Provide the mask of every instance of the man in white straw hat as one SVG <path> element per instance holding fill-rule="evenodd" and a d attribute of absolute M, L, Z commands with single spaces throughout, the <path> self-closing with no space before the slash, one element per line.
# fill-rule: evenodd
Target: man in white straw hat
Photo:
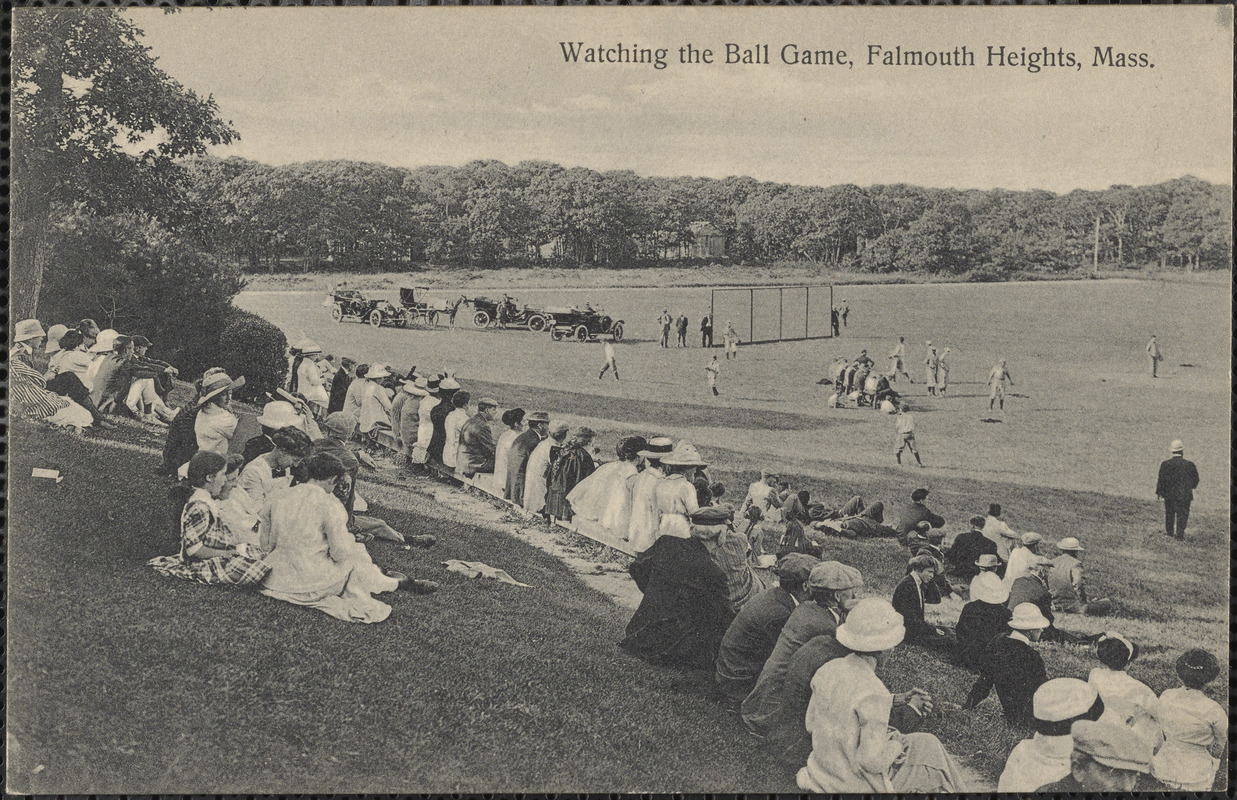
<path fill-rule="evenodd" d="M 1060 553 L 1051 563 L 1051 568 L 1047 575 L 1047 584 L 1052 597 L 1052 605 L 1054 610 L 1070 613 L 1081 613 L 1094 616 L 1101 616 L 1111 612 L 1111 600 L 1104 598 L 1089 601 L 1085 590 L 1082 557 L 1085 549 L 1076 537 L 1065 537 L 1056 544 Z"/>
<path fill-rule="evenodd" d="M 972 709 L 988 697 L 995 686 L 1006 719 L 1012 724 L 1029 725 L 1033 718 L 1032 700 L 1035 692 L 1047 679 L 1046 670 L 1041 656 L 1030 644 L 1038 640 L 1050 623 L 1037 606 L 1031 603 L 1021 603 L 1015 607 L 1008 625 L 1010 629 L 1007 635 L 994 638 L 990 643 L 985 654 L 983 671 L 971 689 L 963 708 Z"/>
<path fill-rule="evenodd" d="M 1040 548 L 1044 538 L 1039 533 L 1027 532 L 1022 534 L 1016 545 L 1010 552 L 1004 579 L 1007 588 L 1012 586 L 1015 580 L 1029 573 L 1040 554 Z"/>
<path fill-rule="evenodd" d="M 10 362 L 10 390 L 12 398 L 16 402 L 15 415 L 44 422 L 59 427 L 73 428 L 78 433 L 95 422 L 93 416 L 87 409 L 68 398 L 55 394 L 48 390 L 44 376 L 33 367 L 33 348 L 42 346 L 45 333 L 41 325 L 36 319 L 19 321 L 15 327 Z"/>
<path fill-rule="evenodd" d="M 298 344 L 299 354 L 294 361 L 294 370 L 290 390 L 303 396 L 318 419 L 324 418 L 330 398 L 328 389 L 324 381 L 322 371 L 318 364 L 322 356 L 321 347 L 311 340 L 305 339 Z"/>
<path fill-rule="evenodd" d="M 1127 794 L 1136 788 L 1141 775 L 1149 772 L 1153 756 L 1152 748 L 1127 726 L 1100 721 L 1081 720 L 1073 724 L 1071 730 L 1073 742 L 1069 775 L 1060 780 L 1038 787 L 1034 793 L 1052 795 L 1075 794 L 1085 792 L 1116 792 Z"/>
<path fill-rule="evenodd" d="M 1038 688 L 1033 697 L 1033 736 L 1018 743 L 1011 752 L 999 780 L 997 791 L 1003 793 L 1033 793 L 1041 786 L 1063 779 L 1071 773 L 1071 756 L 1073 749 L 1072 724 L 1081 720 L 1098 720 L 1106 707 L 1094 687 L 1082 680 L 1066 677 L 1049 680 Z"/>
<path fill-rule="evenodd" d="M 859 601 L 836 631 L 836 641 L 849 650 L 849 654 L 826 662 L 811 679 L 812 697 L 806 713 L 806 727 L 812 738 L 812 750 L 805 767 L 797 771 L 797 785 L 805 791 L 820 793 L 858 793 L 862 794 L 962 792 L 966 789 L 956 764 L 935 736 L 925 733 L 902 734 L 890 728 L 890 714 L 895 698 L 876 674 L 890 652 L 906 636 L 902 618 L 884 598 L 866 598 Z"/>
<path fill-rule="evenodd" d="M 1171 457 L 1160 465 L 1157 482 L 1156 495 L 1163 500 L 1165 512 L 1165 531 L 1169 537 L 1184 540 L 1184 533 L 1188 520 L 1194 489 L 1199 485 L 1199 476 L 1195 464 L 1184 458 L 1184 443 L 1180 440 L 1173 440 L 1170 446 Z"/>

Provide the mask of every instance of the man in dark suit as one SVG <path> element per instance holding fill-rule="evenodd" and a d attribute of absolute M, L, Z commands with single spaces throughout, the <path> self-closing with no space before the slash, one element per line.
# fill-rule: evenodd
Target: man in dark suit
<path fill-rule="evenodd" d="M 1168 536 L 1183 540 L 1193 496 L 1193 490 L 1199 485 L 1199 477 L 1195 464 L 1183 458 L 1184 446 L 1180 440 L 1174 440 L 1170 446 L 1172 457 L 1160 465 L 1156 491 L 1157 496 L 1163 499 L 1165 511 L 1165 529 Z"/>
<path fill-rule="evenodd" d="M 931 585 L 937 573 L 938 563 L 933 556 L 924 554 L 912 557 L 908 563 L 909 573 L 896 587 L 891 600 L 894 609 L 903 616 L 907 642 L 935 648 L 946 647 L 952 645 L 952 637 L 943 630 L 927 623 L 924 614 L 926 600 L 940 601 L 940 597 Z"/>
<path fill-rule="evenodd" d="M 970 519 L 971 529 L 957 536 L 945 555 L 946 562 L 950 576 L 968 583 L 980 572 L 975 563 L 980 555 L 987 554 L 998 555 L 996 544 L 982 533 L 985 517 L 977 515 Z"/>
<path fill-rule="evenodd" d="M 1014 608 L 1009 624 L 1010 630 L 1006 635 L 995 637 L 986 648 L 980 676 L 971 689 L 963 709 L 972 709 L 989 696 L 995 686 L 1006 720 L 1023 727 L 1032 723 L 1032 700 L 1035 692 L 1047 679 L 1045 665 L 1039 653 L 1031 646 L 1031 642 L 1039 640 L 1041 633 L 1050 624 L 1037 607 L 1029 603 L 1022 603 Z"/>
<path fill-rule="evenodd" d="M 507 498 L 517 505 L 522 505 L 527 463 L 532 452 L 548 435 L 549 417 L 546 412 L 534 412 L 526 418 L 528 428 L 513 441 L 508 457 L 507 476 Z"/>
<path fill-rule="evenodd" d="M 944 518 L 931 512 L 923 503 L 930 492 L 925 488 L 918 488 L 911 494 L 911 502 L 900 507 L 898 511 L 898 521 L 895 527 L 898 533 L 899 540 L 903 545 L 922 543 L 922 538 L 918 536 L 930 528 L 941 528 L 945 523 Z M 913 533 L 920 538 L 913 542 L 908 541 L 908 537 Z"/>
<path fill-rule="evenodd" d="M 713 347 L 713 323 L 711 314 L 707 314 L 702 318 L 700 327 L 701 335 L 702 347 L 709 348 Z"/>

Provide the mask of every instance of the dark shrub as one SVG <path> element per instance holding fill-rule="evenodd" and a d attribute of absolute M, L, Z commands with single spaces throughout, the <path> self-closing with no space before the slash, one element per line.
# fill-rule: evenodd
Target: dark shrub
<path fill-rule="evenodd" d="M 236 398 L 243 401 L 257 399 L 283 385 L 288 371 L 286 351 L 288 343 L 281 329 L 259 316 L 233 307 L 226 317 L 219 341 L 216 361 L 233 379 L 245 376 L 247 383 L 233 394 Z"/>

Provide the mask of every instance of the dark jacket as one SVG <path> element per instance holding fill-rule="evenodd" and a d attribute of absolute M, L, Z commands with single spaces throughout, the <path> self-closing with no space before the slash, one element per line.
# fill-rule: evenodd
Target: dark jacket
<path fill-rule="evenodd" d="M 446 442 L 445 419 L 454 409 L 453 405 L 445 400 L 433 408 L 430 412 L 430 420 L 432 424 L 432 434 L 427 449 L 427 457 L 435 463 L 443 464 L 443 452 Z"/>
<path fill-rule="evenodd" d="M 1158 477 L 1156 491 L 1157 496 L 1168 500 L 1190 502 L 1193 498 L 1193 489 L 1199 485 L 1199 476 L 1194 463 L 1178 456 L 1168 459 L 1161 464 Z"/>
<path fill-rule="evenodd" d="M 975 564 L 980 555 L 987 554 L 998 555 L 997 544 L 987 537 L 980 530 L 969 530 L 957 536 L 953 543 L 945 554 L 946 562 L 951 574 L 967 580 L 975 577 L 980 571 Z"/>
<path fill-rule="evenodd" d="M 1054 623 L 1055 619 L 1052 610 L 1052 597 L 1048 587 L 1036 574 L 1021 577 L 1015 580 L 1010 588 L 1010 594 L 1007 606 L 1011 611 L 1019 604 L 1028 602 L 1035 604 L 1050 623 Z"/>
<path fill-rule="evenodd" d="M 547 485 L 546 514 L 562 519 L 569 520 L 573 517 L 573 511 L 566 497 L 576 485 L 595 471 L 595 463 L 591 456 L 582 446 L 564 447 L 556 459 L 551 463 Z"/>
<path fill-rule="evenodd" d="M 991 688 L 995 687 L 1005 716 L 1012 723 L 1026 725 L 1032 722 L 1032 701 L 1034 693 L 1047 679 L 1044 663 L 1038 652 L 1029 644 L 1012 638 L 1007 633 L 993 638 L 985 649 L 983 671 L 973 687 L 967 702 L 968 708 L 988 697 Z"/>
<path fill-rule="evenodd" d="M 353 377 L 347 370 L 340 368 L 332 380 L 329 394 L 328 413 L 343 411 L 348 389 L 352 382 Z"/>
<path fill-rule="evenodd" d="M 191 403 L 183 406 L 169 425 L 163 453 L 163 471 L 170 475 L 176 475 L 180 466 L 190 460 L 198 449 L 195 428 L 195 422 L 201 407 Z"/>
<path fill-rule="evenodd" d="M 934 528 L 941 528 L 945 523 L 945 519 L 931 512 L 922 502 L 912 502 L 899 507 L 898 522 L 895 528 L 899 534 L 899 538 L 904 541 L 907 535 L 920 523 L 926 521 Z"/>
<path fill-rule="evenodd" d="M 273 451 L 275 447 L 274 443 L 265 432 L 253 437 L 246 441 L 243 450 L 243 463 L 246 465 L 260 456 Z"/>
<path fill-rule="evenodd" d="M 987 645 L 997 636 L 1008 630 L 1008 622 L 1012 615 L 1007 606 L 974 600 L 963 606 L 955 628 L 958 662 L 963 666 L 975 672 L 982 672 Z"/>
<path fill-rule="evenodd" d="M 496 445 L 489 420 L 478 414 L 468 419 L 463 426 L 460 433 L 460 447 L 457 468 L 469 477 L 477 473 L 490 473 L 494 472 L 495 450 Z"/>
<path fill-rule="evenodd" d="M 916 579 L 913 575 L 907 575 L 896 587 L 892 597 L 892 604 L 895 610 L 903 616 L 906 632 L 906 641 L 911 642 L 919 640 L 936 638 L 936 629 L 924 621 L 924 604 L 920 600 Z M 927 597 L 927 586 L 925 586 L 925 600 Z"/>
<path fill-rule="evenodd" d="M 743 605 L 723 637 L 715 665 L 715 676 L 720 692 L 735 703 L 741 702 L 753 689 L 764 665 L 775 646 L 782 629 L 796 606 L 792 596 L 778 585 L 759 594 Z"/>
<path fill-rule="evenodd" d="M 508 456 L 507 475 L 507 498 L 517 505 L 522 505 L 527 464 L 531 453 L 542 440 L 536 431 L 530 428 L 521 433 L 513 442 Z"/>

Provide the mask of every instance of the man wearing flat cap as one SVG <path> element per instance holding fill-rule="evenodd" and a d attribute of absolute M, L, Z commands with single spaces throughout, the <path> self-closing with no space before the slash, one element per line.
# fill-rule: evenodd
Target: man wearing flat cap
<path fill-rule="evenodd" d="M 773 570 L 778 580 L 777 585 L 759 594 L 743 605 L 723 637 L 715 665 L 715 678 L 720 692 L 731 707 L 736 708 L 755 686 L 758 677 L 775 646 L 782 629 L 796 607 L 807 599 L 806 583 L 813 567 L 820 563 L 819 559 L 806 554 L 792 553 L 778 560 Z"/>
<path fill-rule="evenodd" d="M 1157 480 L 1156 495 L 1163 499 L 1165 512 L 1165 528 L 1167 536 L 1183 540 L 1193 497 L 1193 490 L 1199 485 L 1199 476 L 1195 464 L 1184 458 L 1184 446 L 1181 440 L 1175 440 L 1170 444 L 1171 458 L 1161 463 Z"/>
<path fill-rule="evenodd" d="M 524 488 L 526 480 L 527 463 L 533 451 L 548 435 L 550 418 L 546 411 L 535 411 L 526 417 L 527 429 L 514 440 L 508 457 L 507 478 L 507 498 L 516 505 L 522 506 L 524 502 Z"/>
<path fill-rule="evenodd" d="M 1148 772 L 1152 759 L 1152 748 L 1130 727 L 1109 722 L 1082 720 L 1072 724 L 1073 749 L 1070 760 L 1070 774 L 1061 780 L 1039 787 L 1036 794 L 1063 794 L 1083 792 L 1130 792 L 1134 790 L 1141 775 Z"/>
<path fill-rule="evenodd" d="M 490 473 L 494 472 L 495 444 L 492 428 L 493 416 L 498 405 L 497 401 L 490 397 L 482 397 L 477 402 L 477 413 L 466 421 L 461 428 L 457 467 L 467 477 L 472 477 L 478 473 Z"/>

